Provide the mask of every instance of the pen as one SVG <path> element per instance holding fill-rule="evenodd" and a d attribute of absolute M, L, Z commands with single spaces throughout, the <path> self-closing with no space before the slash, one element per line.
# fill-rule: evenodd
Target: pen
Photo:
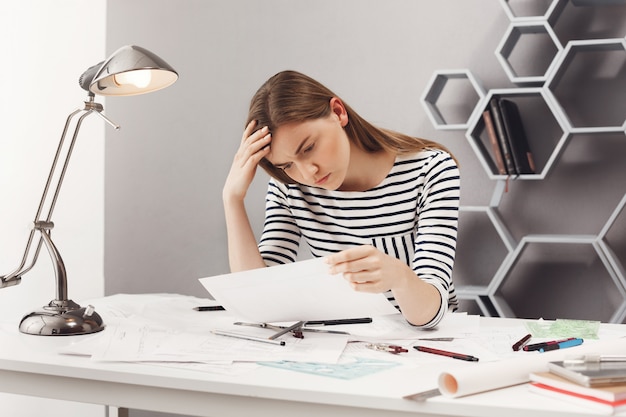
<path fill-rule="evenodd" d="M 349 324 L 370 323 L 373 321 L 372 318 L 353 318 L 351 319 L 343 319 L 329 320 L 311 321 L 307 321 L 303 324 L 306 326 L 323 326 L 336 325 Z"/>
<path fill-rule="evenodd" d="M 457 359 L 468 361 L 478 361 L 480 360 L 476 357 L 469 355 L 458 353 L 447 351 L 437 349 L 423 346 L 412 346 L 417 350 L 423 352 L 435 354 L 445 356 L 452 358 Z"/>
<path fill-rule="evenodd" d="M 432 337 L 430 338 L 417 338 L 417 340 L 436 341 L 447 341 L 445 342 L 453 341 L 454 339 L 454 337 Z"/>
<path fill-rule="evenodd" d="M 532 336 L 531 334 L 527 334 L 527 335 L 520 339 L 520 340 L 513 344 L 512 348 L 514 351 L 518 351 L 527 344 L 530 339 Z"/>
<path fill-rule="evenodd" d="M 527 345 L 523 347 L 524 352 L 525 351 L 531 351 L 540 350 L 550 345 L 554 345 L 568 341 L 576 339 L 577 338 L 568 338 L 566 339 L 556 340 L 544 342 L 533 344 Z"/>
<path fill-rule="evenodd" d="M 246 340 L 255 341 L 273 344 L 283 346 L 286 344 L 285 341 L 265 338 L 231 332 L 218 330 L 212 330 L 212 334 L 213 333 L 217 335 L 225 336 L 242 339 Z"/>
<path fill-rule="evenodd" d="M 541 352 L 549 351 L 553 350 L 566 348 L 570 347 L 577 346 L 583 343 L 583 339 L 579 338 L 574 338 L 567 340 L 557 343 L 549 344 L 546 346 L 538 350 Z"/>
<path fill-rule="evenodd" d="M 193 310 L 200 311 L 221 311 L 226 309 L 222 306 L 220 305 L 216 305 L 214 306 L 198 306 L 193 308 Z"/>

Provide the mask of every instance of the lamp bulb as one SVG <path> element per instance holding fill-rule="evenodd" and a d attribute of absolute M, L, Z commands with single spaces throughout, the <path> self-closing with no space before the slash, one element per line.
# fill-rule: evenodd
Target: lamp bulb
<path fill-rule="evenodd" d="M 116 84 L 121 85 L 126 85 L 131 84 L 139 88 L 143 88 L 147 87 L 150 83 L 152 79 L 150 70 L 144 69 L 146 70 L 140 70 L 124 72 L 119 74 L 114 75 L 115 80 Z"/>

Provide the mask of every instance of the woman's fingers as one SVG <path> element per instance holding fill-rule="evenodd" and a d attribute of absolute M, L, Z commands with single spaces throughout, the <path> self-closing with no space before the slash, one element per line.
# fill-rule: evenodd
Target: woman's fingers
<path fill-rule="evenodd" d="M 254 130 L 256 123 L 255 121 L 249 123 L 244 132 L 241 145 L 239 151 L 244 164 L 245 164 L 250 158 L 255 165 L 269 152 L 268 146 L 271 140 L 271 133 L 269 133 L 269 129 L 266 125 L 260 129 Z"/>
<path fill-rule="evenodd" d="M 271 135 L 268 128 L 264 127 L 255 131 L 256 125 L 256 121 L 251 121 L 246 127 L 242 136 L 242 142 L 234 157 L 233 162 L 224 187 L 223 194 L 230 198 L 243 198 L 246 194 L 249 187 L 255 175 L 258 164 L 269 152 L 269 144 L 271 140 Z"/>
<path fill-rule="evenodd" d="M 363 245 L 338 252 L 327 257 L 326 261 L 331 267 L 331 273 L 338 273 L 353 272 L 363 270 L 367 263 L 367 258 L 372 255 L 372 250 L 376 249 L 368 245 Z"/>

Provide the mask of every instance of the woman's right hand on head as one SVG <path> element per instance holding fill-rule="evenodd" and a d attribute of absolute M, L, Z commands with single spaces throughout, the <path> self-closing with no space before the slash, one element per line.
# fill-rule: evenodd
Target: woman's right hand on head
<path fill-rule="evenodd" d="M 223 199 L 243 199 L 245 196 L 250 185 L 254 178 L 258 164 L 270 151 L 271 134 L 267 126 L 257 129 L 256 121 L 251 121 L 244 130 L 240 146 L 236 153 L 224 186 L 223 195 Z"/>

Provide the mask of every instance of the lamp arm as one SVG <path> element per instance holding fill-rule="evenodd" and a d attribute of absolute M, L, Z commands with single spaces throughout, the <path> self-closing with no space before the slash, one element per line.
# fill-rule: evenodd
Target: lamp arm
<path fill-rule="evenodd" d="M 35 223 L 34 228 L 41 232 L 41 238 L 44 242 L 50 255 L 52 262 L 55 267 L 55 273 L 57 292 L 56 301 L 67 301 L 68 299 L 67 275 L 64 263 L 60 254 L 53 242 L 50 236 L 50 230 L 54 227 L 53 222 L 39 221 Z"/>
<path fill-rule="evenodd" d="M 70 125 L 73 118 L 78 114 L 85 111 L 84 109 L 76 109 L 67 118 L 61 137 L 42 195 L 33 223 L 33 227 L 41 218 L 41 214 L 44 209 L 47 199 L 48 193 L 52 184 L 57 167 L 58 162 L 62 153 L 65 140 Z M 43 241 L 41 237 L 39 240 L 29 265 L 25 267 L 30 255 L 36 229 L 34 226 L 30 232 L 26 246 L 20 265 L 13 271 L 2 277 L 2 282 L 12 282 L 19 283 L 21 276 L 31 270 L 37 261 Z M 52 202 L 49 207 L 46 219 L 49 222 L 52 214 L 63 178 L 62 174 L 57 180 L 56 190 Z M 72 146 L 70 148 L 65 158 L 65 166 L 66 168 Z M 76 137 L 77 128 L 75 129 L 74 140 Z"/>
<path fill-rule="evenodd" d="M 93 101 L 93 94 L 89 94 L 88 101 L 84 102 L 85 106 L 72 112 L 67 118 L 61 137 L 35 217 L 33 224 L 20 265 L 12 272 L 0 277 L 0 288 L 16 285 L 20 283 L 22 276 L 33 268 L 37 261 L 42 245 L 46 240 L 43 235 L 44 233 L 48 233 L 47 238 L 50 239 L 49 232 L 41 227 L 41 220 L 52 225 L 51 219 L 62 184 L 66 173 L 71 155 L 83 120 L 92 113 L 95 112 L 105 119 L 109 123 L 118 129 L 120 127 L 114 124 L 101 113 L 103 109 L 102 105 Z M 44 219 L 42 213 L 46 205 L 48 198 L 48 194 L 54 181 L 58 163 L 63 151 L 65 141 L 72 119 L 80 113 L 82 113 L 75 126 L 71 141 L 64 156 L 64 160 L 63 165 L 54 187 L 54 192 Z M 34 237 L 38 229 L 42 234 L 37 244 L 36 249 L 32 250 Z M 55 261 L 54 252 L 49 249 L 55 245 L 46 244 L 49 250 L 54 263 Z M 55 266 L 57 274 L 57 282 L 59 275 L 59 267 L 58 262 Z M 33 253 L 31 262 L 25 267 L 32 251 Z M 60 292 L 67 292 L 65 284 L 65 290 Z M 62 285 L 58 281 L 57 286 Z"/>

